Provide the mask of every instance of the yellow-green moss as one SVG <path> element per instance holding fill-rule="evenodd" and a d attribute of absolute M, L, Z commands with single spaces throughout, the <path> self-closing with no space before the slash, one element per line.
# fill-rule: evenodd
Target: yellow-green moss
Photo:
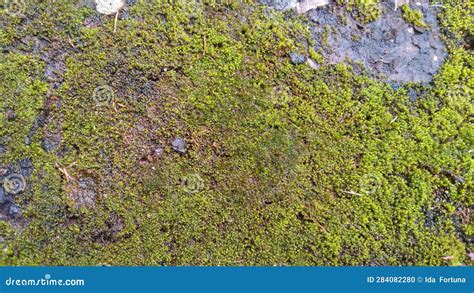
<path fill-rule="evenodd" d="M 55 90 L 42 77 L 46 63 L 33 55 L 15 51 L 1 55 L 0 76 L 1 113 L 14 107 L 18 118 L 10 122 L 0 116 L 0 129 L 6 151 L 1 162 L 8 165 L 26 156 L 33 161 L 35 171 L 28 181 L 31 189 L 17 201 L 24 211 L 26 223 L 21 232 L 3 222 L 0 227 L 6 249 L 0 252 L 0 264 L 23 265 L 347 265 L 447 265 L 442 256 L 453 255 L 456 262 L 466 262 L 466 252 L 473 248 L 462 238 L 473 234 L 472 220 L 465 215 L 472 203 L 472 117 L 473 56 L 463 48 L 451 49 L 450 56 L 430 87 L 413 86 L 421 98 L 411 103 L 406 89 L 395 91 L 388 85 L 367 76 L 355 74 L 347 65 L 325 65 L 321 57 L 303 45 L 309 42 L 309 33 L 298 19 L 286 21 L 280 13 L 268 12 L 251 1 L 240 5 L 173 6 L 141 1 L 132 6 L 129 17 L 118 22 L 117 32 L 113 33 L 113 17 L 101 17 L 102 24 L 94 29 L 80 25 L 93 12 L 87 9 L 77 9 L 72 1 L 62 1 L 49 11 L 47 1 L 40 1 L 38 14 L 28 14 L 32 22 L 20 23 L 7 15 L 0 36 L 12 46 L 25 36 L 45 35 L 63 45 L 68 52 L 63 83 Z M 26 134 L 51 96 L 61 102 L 49 110 L 50 124 L 61 124 L 61 152 L 48 153 L 41 148 L 41 140 L 48 126 L 39 129 L 28 146 L 23 143 Z M 93 208 L 74 209 L 67 191 L 64 169 L 73 177 L 92 176 L 97 182 L 97 202 Z M 109 107 L 97 107 L 92 96 L 94 88 L 108 84 L 116 94 Z M 287 54 L 292 51 L 303 52 L 322 65 L 317 71 L 305 65 L 294 66 Z M 202 190 L 191 194 L 183 188 L 182 181 L 188 174 L 198 174 L 204 183 Z M 185 137 L 189 147 L 185 156 L 172 151 L 171 142 L 175 137 Z M 157 148 L 162 148 L 162 155 L 154 155 Z"/>
<path fill-rule="evenodd" d="M 379 0 L 336 0 L 336 3 L 340 5 L 344 5 L 351 13 L 354 18 L 363 23 L 368 23 L 377 19 L 381 16 L 382 12 L 381 6 Z"/>
<path fill-rule="evenodd" d="M 417 9 L 411 9 L 409 4 L 405 4 L 401 6 L 402 14 L 402 15 L 406 22 L 407 22 L 415 26 L 421 27 L 425 27 L 427 26 L 423 21 L 423 15 L 421 11 Z"/>

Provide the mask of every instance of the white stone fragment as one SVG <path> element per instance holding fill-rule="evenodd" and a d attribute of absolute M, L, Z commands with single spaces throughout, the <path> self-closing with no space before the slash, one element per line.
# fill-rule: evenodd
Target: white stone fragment
<path fill-rule="evenodd" d="M 312 9 L 314 9 L 318 7 L 327 5 L 329 4 L 329 0 L 301 0 L 296 2 L 296 9 L 298 12 L 299 13 L 304 13 Z"/>
<path fill-rule="evenodd" d="M 393 2 L 394 10 L 396 10 L 400 7 L 406 4 L 409 4 L 410 0 L 391 0 L 392 4 Z"/>
<path fill-rule="evenodd" d="M 319 69 L 320 66 L 313 60 L 309 58 L 308 57 L 307 62 L 308 66 L 312 68 L 313 69 Z"/>
<path fill-rule="evenodd" d="M 94 0 L 96 4 L 96 9 L 99 13 L 107 15 L 114 14 L 118 12 L 125 4 L 124 0 Z"/>

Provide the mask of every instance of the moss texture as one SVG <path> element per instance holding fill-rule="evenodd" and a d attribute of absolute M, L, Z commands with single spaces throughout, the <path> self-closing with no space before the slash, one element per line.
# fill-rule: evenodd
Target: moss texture
<path fill-rule="evenodd" d="M 416 9 L 412 9 L 409 4 L 406 4 L 401 7 L 402 11 L 403 18 L 409 23 L 415 26 L 421 27 L 425 27 L 426 25 L 423 21 L 423 14 L 420 10 Z"/>
<path fill-rule="evenodd" d="M 344 5 L 347 10 L 351 12 L 351 13 L 354 18 L 362 23 L 367 23 L 375 20 L 379 18 L 382 14 L 382 8 L 380 0 L 336 0 L 337 5 Z"/>
<path fill-rule="evenodd" d="M 194 6 L 182 4 L 169 5 L 140 0 L 131 7 L 127 18 L 119 20 L 114 34 L 114 17 L 101 17 L 101 24 L 93 28 L 82 25 L 94 12 L 69 0 L 52 3 L 41 1 L 26 5 L 23 16 L 0 12 L 0 47 L 0 135 L 3 147 L 2 164 L 9 165 L 28 157 L 34 164 L 34 173 L 27 178 L 28 190 L 16 198 L 23 211 L 22 223 L 0 222 L 0 233 L 4 240 L 0 254 L 0 265 L 437 265 L 469 264 L 466 254 L 472 250 L 472 174 L 474 60 L 471 50 L 447 37 L 451 56 L 430 86 L 408 85 L 398 90 L 363 74 L 356 74 L 346 65 L 323 66 L 316 71 L 305 64 L 293 65 L 287 53 L 295 51 L 314 56 L 303 18 L 288 18 L 250 2 Z M 35 43 L 26 41 L 31 37 L 38 37 L 67 52 L 60 83 L 56 87 L 43 76 L 48 64 L 33 52 Z M 466 23 L 465 13 L 473 8 L 452 0 L 441 13 L 445 30 L 461 39 L 473 31 L 472 23 Z M 97 106 L 93 94 L 95 87 L 108 85 L 114 92 L 111 102 Z M 52 151 L 45 151 L 43 139 L 53 132 L 61 137 L 60 145 Z M 171 142 L 178 136 L 187 139 L 187 152 L 183 156 L 172 150 Z M 40 115 L 47 117 L 36 131 L 31 131 Z M 13 120 L 5 116 L 10 108 L 17 114 Z M 201 181 L 188 187 L 190 176 Z M 92 200 L 79 205 L 78 197 Z M 454 260 L 444 261 L 443 256 L 453 256 Z"/>

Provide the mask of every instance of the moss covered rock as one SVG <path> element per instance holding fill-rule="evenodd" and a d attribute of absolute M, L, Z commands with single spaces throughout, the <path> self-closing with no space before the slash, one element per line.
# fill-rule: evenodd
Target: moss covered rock
<path fill-rule="evenodd" d="M 170 6 L 162 1 L 139 1 L 123 9 L 115 23 L 114 16 L 100 16 L 92 9 L 72 1 L 40 2 L 26 7 L 22 16 L 0 11 L 0 97 L 0 152 L 2 168 L 11 170 L 18 161 L 26 158 L 32 163 L 26 190 L 14 200 L 22 212 L 20 221 L 7 218 L 0 222 L 1 265 L 288 265 L 445 265 L 470 262 L 466 253 L 472 250 L 472 123 L 473 56 L 469 48 L 450 46 L 450 55 L 431 85 L 409 84 L 396 89 L 343 63 L 330 65 L 319 59 L 320 68 L 293 64 L 288 52 L 296 52 L 312 58 L 319 55 L 310 48 L 312 38 L 303 18 L 285 18 L 285 13 L 271 11 L 251 1 L 217 4 L 209 0 L 196 6 L 182 2 Z M 463 4 L 449 4 L 446 11 L 448 29 L 464 37 L 466 24 L 454 21 Z M 104 103 L 97 103 L 94 92 L 106 85 L 114 95 Z M 175 152 L 173 142 L 177 137 L 186 140 L 186 153 Z M 55 146 L 47 149 L 44 140 L 53 141 Z M 8 119 L 7 110 L 12 109 L 16 118 Z M 54 75 L 47 74 L 53 63 Z"/>

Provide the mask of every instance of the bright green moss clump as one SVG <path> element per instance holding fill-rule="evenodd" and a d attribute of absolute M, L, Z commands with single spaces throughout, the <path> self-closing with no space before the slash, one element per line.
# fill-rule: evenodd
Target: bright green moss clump
<path fill-rule="evenodd" d="M 354 18 L 363 23 L 368 23 L 377 19 L 382 15 L 382 9 L 379 0 L 335 0 L 340 5 L 345 5 L 346 7 L 351 13 Z"/>
<path fill-rule="evenodd" d="M 405 21 L 415 26 L 421 27 L 425 27 L 426 25 L 423 21 L 423 15 L 421 11 L 416 9 L 411 9 L 409 4 L 406 4 L 401 7 L 402 11 L 403 19 L 404 17 Z"/>
<path fill-rule="evenodd" d="M 473 56 L 462 47 L 454 50 L 431 86 L 411 85 L 418 99 L 410 101 L 408 87 L 397 90 L 371 77 L 355 74 L 348 65 L 325 65 L 323 58 L 307 48 L 309 33 L 299 20 L 284 20 L 281 13 L 269 12 L 249 0 L 239 6 L 227 5 L 158 5 L 164 1 L 140 1 L 131 7 L 125 19 L 118 20 L 117 33 L 113 33 L 113 17 L 101 17 L 100 25 L 84 27 L 93 11 L 83 8 L 78 10 L 73 1 L 62 1 L 49 11 L 41 0 L 39 13 L 28 13 L 29 22 L 3 14 L 5 27 L 0 30 L 0 40 L 7 40 L 10 49 L 0 55 L 0 102 L 1 112 L 2 164 L 11 164 L 22 158 L 31 158 L 35 169 L 28 181 L 29 190 L 17 199 L 25 220 L 20 227 L 1 221 L 0 263 L 14 265 L 441 265 L 469 264 L 466 253 L 472 250 L 472 171 L 472 118 Z M 34 54 L 34 42 L 20 42 L 23 38 L 44 34 L 67 52 L 61 83 L 55 87 L 42 76 L 47 63 Z M 94 88 L 107 84 L 115 94 L 109 105 L 97 105 L 93 96 Z M 287 52 L 300 52 L 322 65 L 317 71 L 305 64 L 293 65 Z M 27 146 L 23 141 L 40 113 L 48 115 Z M 187 139 L 187 152 L 183 156 L 172 150 L 171 143 L 177 136 Z M 59 147 L 46 152 L 41 140 L 53 134 L 60 136 Z M 190 175 L 201 180 L 190 193 L 186 181 Z M 3 112 L 14 107 L 17 120 L 7 120 Z M 80 206 L 78 198 L 92 200 Z M 443 256 L 454 256 L 451 262 L 443 260 Z"/>

